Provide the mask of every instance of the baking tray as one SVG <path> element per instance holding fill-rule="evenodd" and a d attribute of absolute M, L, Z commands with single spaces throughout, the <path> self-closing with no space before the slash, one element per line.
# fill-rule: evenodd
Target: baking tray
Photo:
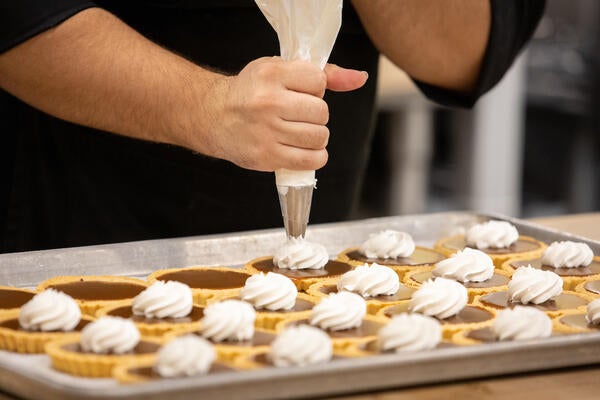
<path fill-rule="evenodd" d="M 73 377 L 51 370 L 48 358 L 43 355 L 21 355 L 0 351 L 0 389 L 29 399 L 80 399 L 133 398 L 158 399 L 167 397 L 171 400 L 198 398 L 286 398 L 349 393 L 452 380 L 590 364 L 600 362 L 600 332 L 564 336 L 532 341 L 495 343 L 468 347 L 448 348 L 416 353 L 396 354 L 333 361 L 323 365 L 277 369 L 273 368 L 178 379 L 165 380 L 136 385 L 120 385 L 111 379 L 86 379 Z M 156 269 L 197 265 L 217 265 L 240 266 L 254 257 L 272 254 L 285 238 L 283 229 L 159 240 L 0 255 L 0 283 L 23 287 L 34 287 L 42 280 L 58 275 L 90 275 L 105 274 L 143 277 Z M 418 245 L 431 245 L 439 238 L 462 232 L 468 226 L 491 218 L 507 220 L 514 224 L 521 234 L 532 236 L 547 242 L 558 240 L 578 240 L 588 243 L 596 255 L 600 253 L 600 242 L 552 230 L 520 220 L 497 215 L 462 212 L 449 212 L 436 214 L 390 217 L 310 226 L 307 235 L 310 240 L 324 244 L 332 256 L 346 248 L 360 244 L 372 233 L 384 229 L 395 229 L 410 232 Z"/>

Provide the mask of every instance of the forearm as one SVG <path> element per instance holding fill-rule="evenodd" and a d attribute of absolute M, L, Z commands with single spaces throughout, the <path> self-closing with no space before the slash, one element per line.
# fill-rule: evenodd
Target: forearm
<path fill-rule="evenodd" d="M 149 41 L 108 12 L 95 8 L 81 12 L 58 26 L 39 35 L 0 55 L 0 87 L 38 109 L 68 121 L 137 138 L 185 146 L 207 154 L 212 151 L 203 148 L 202 132 L 208 130 L 209 118 L 197 118 L 192 122 L 190 113 L 203 114 L 204 106 L 202 95 L 209 92 L 208 88 L 220 79 L 221 75 L 205 70 Z"/>
<path fill-rule="evenodd" d="M 467 91 L 473 86 L 477 79 L 487 43 L 491 21 L 489 0 L 352 0 L 354 5 L 367 32 L 378 49 L 397 65 L 414 78 L 430 84 L 458 91 Z"/>

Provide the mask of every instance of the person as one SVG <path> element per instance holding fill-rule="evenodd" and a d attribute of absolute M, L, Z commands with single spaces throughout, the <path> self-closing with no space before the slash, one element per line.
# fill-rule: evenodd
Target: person
<path fill-rule="evenodd" d="M 283 226 L 272 171 L 276 169 L 317 169 L 318 186 L 313 199 L 311 223 L 348 219 L 362 181 L 369 152 L 373 121 L 378 58 L 380 51 L 406 71 L 429 98 L 445 105 L 468 107 L 499 81 L 533 31 L 543 11 L 544 0 L 358 0 L 344 1 L 342 27 L 325 72 L 305 62 L 279 60 L 277 36 L 252 0 L 95 0 L 23 0 L 18 2 L 0 1 L 0 112 L 3 135 L 0 156 L 0 252 L 10 252 L 278 227 Z"/>

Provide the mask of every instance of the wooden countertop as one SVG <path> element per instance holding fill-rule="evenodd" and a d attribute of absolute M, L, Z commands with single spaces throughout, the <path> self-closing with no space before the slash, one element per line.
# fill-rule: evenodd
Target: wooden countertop
<path fill-rule="evenodd" d="M 511 375 L 507 376 L 423 386 L 359 395 L 335 397 L 339 400 L 429 400 L 446 399 L 469 400 L 502 399 L 516 400 L 521 399 L 531 400 L 536 399 L 552 400 L 557 399 L 564 399 L 591 400 L 600 398 L 600 365 L 554 370 L 550 372 L 541 372 Z M 593 213 L 531 219 L 531 221 L 545 226 L 597 240 L 600 240 L 600 213 Z"/>

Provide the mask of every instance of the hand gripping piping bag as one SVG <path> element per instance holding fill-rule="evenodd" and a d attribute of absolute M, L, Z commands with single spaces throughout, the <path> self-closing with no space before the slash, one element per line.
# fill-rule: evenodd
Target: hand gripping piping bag
<path fill-rule="evenodd" d="M 341 17 L 343 0 L 254 0 L 258 6 L 276 32 L 279 40 L 281 57 L 284 61 L 299 60 L 308 61 L 322 69 L 326 65 L 341 25 Z M 305 233 L 309 217 L 313 190 L 316 186 L 315 171 L 294 171 L 281 169 L 275 171 L 276 183 L 284 224 L 288 237 L 302 237 Z"/>

